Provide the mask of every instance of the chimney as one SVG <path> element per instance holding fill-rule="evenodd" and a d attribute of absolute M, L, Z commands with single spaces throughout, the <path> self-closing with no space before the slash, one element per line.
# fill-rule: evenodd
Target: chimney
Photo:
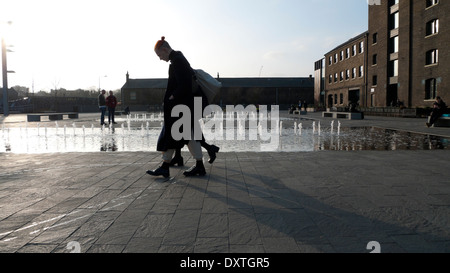
<path fill-rule="evenodd" d="M 129 74 L 127 70 L 126 78 L 126 82 L 128 82 L 129 78 Z"/>

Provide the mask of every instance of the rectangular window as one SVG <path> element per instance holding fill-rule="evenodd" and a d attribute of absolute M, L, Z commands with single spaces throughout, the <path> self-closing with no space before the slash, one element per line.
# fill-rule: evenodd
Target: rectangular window
<path fill-rule="evenodd" d="M 439 2 L 439 0 L 426 0 L 426 6 L 427 8 L 438 4 Z"/>
<path fill-rule="evenodd" d="M 357 74 L 356 68 L 353 68 L 352 71 L 352 77 L 353 79 L 356 78 L 356 72 Z"/>
<path fill-rule="evenodd" d="M 398 75 L 398 60 L 396 60 L 389 62 L 389 64 L 388 73 L 389 77 L 397 77 Z"/>
<path fill-rule="evenodd" d="M 400 0 L 389 0 L 389 6 L 392 6 L 398 4 L 398 1 Z"/>
<path fill-rule="evenodd" d="M 391 30 L 399 28 L 399 12 L 394 12 L 396 13 L 391 14 L 389 18 L 389 29 Z"/>
<path fill-rule="evenodd" d="M 374 54 L 372 58 L 372 65 L 377 65 L 377 54 Z"/>
<path fill-rule="evenodd" d="M 363 53 L 364 51 L 364 42 L 360 42 L 359 45 L 359 53 Z"/>
<path fill-rule="evenodd" d="M 356 54 L 356 45 L 353 45 L 352 48 L 352 56 L 355 56 Z"/>
<path fill-rule="evenodd" d="M 134 101 L 137 100 L 137 96 L 136 91 L 132 91 L 128 94 L 130 94 L 130 100 Z"/>
<path fill-rule="evenodd" d="M 375 44 L 377 43 L 378 37 L 378 33 L 374 33 L 372 37 L 372 43 Z"/>
<path fill-rule="evenodd" d="M 438 62 L 438 49 L 432 49 L 434 50 L 427 51 L 426 56 L 426 65 L 437 64 Z"/>
<path fill-rule="evenodd" d="M 363 77 L 364 75 L 363 66 L 361 66 L 359 67 L 359 71 L 358 75 L 359 77 Z"/>
<path fill-rule="evenodd" d="M 427 36 L 431 35 L 436 34 L 439 32 L 439 21 L 440 20 L 436 19 L 428 22 L 426 26 L 426 34 Z"/>
<path fill-rule="evenodd" d="M 350 76 L 350 70 L 346 70 L 346 80 L 349 80 Z"/>
<path fill-rule="evenodd" d="M 436 99 L 437 95 L 437 85 L 435 77 L 430 79 L 426 80 L 426 82 L 425 89 L 426 87 L 425 94 L 425 99 L 428 100 Z"/>
<path fill-rule="evenodd" d="M 394 37 L 389 40 L 389 52 L 391 53 L 395 53 L 399 52 L 399 37 L 397 36 Z"/>
<path fill-rule="evenodd" d="M 398 29 L 399 27 L 399 12 L 395 12 L 397 13 L 394 13 L 394 29 Z"/>
<path fill-rule="evenodd" d="M 374 75 L 372 79 L 372 86 L 377 86 L 377 78 L 378 80 L 377 75 Z"/>
<path fill-rule="evenodd" d="M 346 51 L 346 58 L 349 58 L 350 56 L 350 48 L 347 48 Z"/>

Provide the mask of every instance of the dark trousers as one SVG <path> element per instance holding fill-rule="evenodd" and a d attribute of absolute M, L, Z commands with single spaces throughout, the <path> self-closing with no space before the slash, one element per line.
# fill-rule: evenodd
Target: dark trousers
<path fill-rule="evenodd" d="M 441 109 L 438 109 L 436 108 L 432 110 L 430 121 L 430 124 L 434 124 L 444 113 L 445 112 Z"/>
<path fill-rule="evenodd" d="M 113 107 L 108 107 L 108 121 L 109 123 L 113 122 L 114 124 L 115 108 Z"/>
<path fill-rule="evenodd" d="M 105 124 L 104 123 L 105 116 L 106 110 L 106 106 L 100 106 L 99 108 L 101 112 L 101 125 Z"/>

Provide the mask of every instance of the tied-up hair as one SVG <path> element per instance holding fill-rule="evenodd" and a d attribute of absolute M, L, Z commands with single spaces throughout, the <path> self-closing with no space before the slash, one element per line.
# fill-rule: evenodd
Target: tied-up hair
<path fill-rule="evenodd" d="M 154 51 L 155 49 L 155 51 L 161 49 L 162 47 L 169 48 L 170 48 L 170 46 L 166 40 L 165 42 L 165 37 L 163 36 L 162 35 L 161 40 L 159 40 L 155 45 Z"/>

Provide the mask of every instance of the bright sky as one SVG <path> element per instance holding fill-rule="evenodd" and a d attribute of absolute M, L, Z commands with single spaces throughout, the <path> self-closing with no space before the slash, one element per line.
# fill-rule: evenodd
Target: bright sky
<path fill-rule="evenodd" d="M 0 35 L 5 36 L 8 44 L 12 44 L 14 53 L 8 53 L 8 69 L 17 72 L 9 75 L 9 86 L 19 85 L 29 87 L 35 91 L 63 88 L 67 90 L 97 88 L 112 90 L 121 88 L 125 82 L 125 75 L 128 70 L 131 78 L 167 78 L 169 64 L 159 60 L 152 49 L 163 34 L 174 49 L 182 51 L 194 68 L 201 68 L 215 77 L 219 71 L 221 77 L 307 77 L 314 72 L 314 62 L 322 58 L 324 54 L 345 41 L 367 30 L 368 26 L 368 11 L 367 0 L 125 0 L 0 0 Z"/>

